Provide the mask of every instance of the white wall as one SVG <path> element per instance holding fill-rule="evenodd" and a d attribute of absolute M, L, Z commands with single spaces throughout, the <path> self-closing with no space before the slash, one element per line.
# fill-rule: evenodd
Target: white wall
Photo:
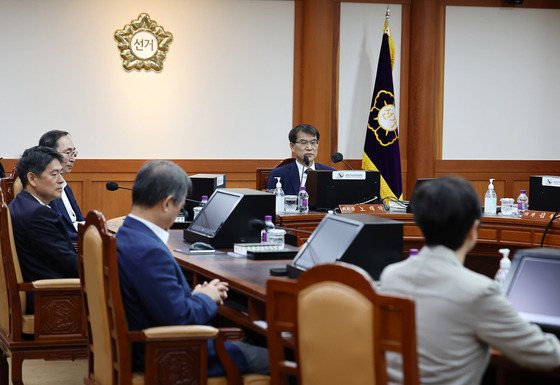
<path fill-rule="evenodd" d="M 381 45 L 387 4 L 341 3 L 340 30 L 340 59 L 339 92 L 338 149 L 347 159 L 362 159 L 364 143 Z M 401 6 L 392 4 L 390 8 L 390 26 L 395 46 L 396 56 L 393 71 L 393 78 L 397 115 L 400 109 L 401 26 Z"/>
<path fill-rule="evenodd" d="M 0 126 L 3 138 L 0 143 L 0 156 L 11 158 L 19 156 L 24 149 L 37 144 L 39 137 L 48 130 L 61 129 L 71 132 L 81 158 L 200 158 L 284 158 L 290 154 L 286 134 L 292 126 L 293 83 L 294 1 L 208 0 L 48 0 L 0 0 L 0 33 L 2 37 L 0 52 Z M 139 16 L 143 11 L 174 36 L 162 72 L 125 72 L 113 34 Z"/>
<path fill-rule="evenodd" d="M 560 137 L 560 10 L 475 7 L 447 7 L 446 19 L 443 140 L 443 159 L 560 160 L 559 146 Z"/>

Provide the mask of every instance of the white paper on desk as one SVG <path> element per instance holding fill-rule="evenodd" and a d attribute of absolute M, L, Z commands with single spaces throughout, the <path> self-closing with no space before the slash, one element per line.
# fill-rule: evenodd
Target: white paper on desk
<path fill-rule="evenodd" d="M 246 255 L 242 255 L 237 253 L 231 252 L 227 252 L 228 255 L 235 258 L 245 258 L 246 260 L 247 256 Z"/>

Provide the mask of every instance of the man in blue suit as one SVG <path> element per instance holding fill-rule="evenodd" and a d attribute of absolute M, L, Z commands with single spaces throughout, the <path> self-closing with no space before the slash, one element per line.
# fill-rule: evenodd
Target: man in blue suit
<path fill-rule="evenodd" d="M 78 223 L 83 222 L 84 218 L 74 196 L 71 188 L 65 181 L 62 195 L 60 199 L 52 201 L 50 205 L 54 211 L 60 215 L 66 231 L 73 243 L 77 243 L 77 229 Z M 64 157 L 63 164 L 63 177 L 71 172 L 77 156 L 77 152 L 69 133 L 65 131 L 53 130 L 46 133 L 40 138 L 39 145 L 49 147 L 54 149 Z"/>
<path fill-rule="evenodd" d="M 49 207 L 49 202 L 60 198 L 63 188 L 63 156 L 53 149 L 46 147 L 37 146 L 26 150 L 18 162 L 17 170 L 23 189 L 9 205 L 12 220 L 14 239 L 24 281 L 32 281 L 42 279 L 67 278 L 78 278 L 77 256 L 71 241 L 58 214 Z M 26 314 L 33 314 L 34 305 L 32 293 L 28 292 Z"/>
<path fill-rule="evenodd" d="M 152 161 L 143 166 L 139 171 L 134 181 L 132 195 L 132 210 L 116 234 L 121 291 L 128 324 L 130 330 L 138 330 L 158 326 L 196 324 L 207 324 L 217 313 L 217 309 L 227 297 L 228 284 L 217 279 L 197 285 L 191 290 L 177 262 L 166 245 L 169 236 L 168 231 L 183 206 L 191 183 L 186 173 L 177 165 L 168 161 Z M 260 373 L 264 374 L 268 372 L 268 352 L 266 348 L 254 346 L 241 342 L 228 342 L 225 348 L 243 373 Z M 208 376 L 218 376 L 226 374 L 217 356 L 213 343 L 208 343 Z M 136 344 L 133 348 L 133 370 L 143 370 L 145 359 L 143 346 Z"/>
<path fill-rule="evenodd" d="M 267 185 L 267 190 L 275 189 L 277 181 L 276 177 L 281 177 L 280 181 L 285 194 L 288 195 L 297 195 L 301 186 L 305 186 L 307 178 L 306 170 L 310 169 L 315 170 L 334 170 L 334 168 L 314 162 L 317 155 L 320 135 L 317 129 L 313 126 L 305 124 L 300 124 L 292 129 L 289 134 L 290 147 L 296 158 L 294 162 L 282 167 L 272 170 Z M 308 160 L 308 164 L 305 163 L 305 156 Z"/>

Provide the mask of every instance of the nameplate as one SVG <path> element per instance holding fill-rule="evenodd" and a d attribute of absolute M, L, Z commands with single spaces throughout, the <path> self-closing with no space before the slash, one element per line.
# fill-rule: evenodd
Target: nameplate
<path fill-rule="evenodd" d="M 523 218 L 535 220 L 550 221 L 553 217 L 554 216 L 554 212 L 547 211 L 525 210 L 521 218 Z M 555 219 L 555 221 L 559 221 L 558 220 L 560 217 Z"/>
<path fill-rule="evenodd" d="M 346 204 L 344 205 L 339 205 L 340 212 L 343 214 L 362 213 L 384 213 L 386 212 L 385 208 L 383 204 Z"/>
<path fill-rule="evenodd" d="M 346 170 L 344 171 L 340 170 L 338 171 L 333 171 L 332 174 L 332 179 L 335 180 L 365 180 L 366 178 L 366 172 L 363 170 Z"/>

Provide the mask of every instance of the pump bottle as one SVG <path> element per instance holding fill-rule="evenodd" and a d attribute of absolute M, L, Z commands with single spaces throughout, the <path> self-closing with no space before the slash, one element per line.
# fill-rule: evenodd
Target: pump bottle
<path fill-rule="evenodd" d="M 283 214 L 284 212 L 284 197 L 285 195 L 280 181 L 281 177 L 275 177 L 277 180 L 276 187 L 274 191 L 274 194 L 276 198 L 276 202 L 275 206 L 276 214 Z"/>
<path fill-rule="evenodd" d="M 502 285 L 508 273 L 511 266 L 511 262 L 509 258 L 510 249 L 504 248 L 505 249 L 501 249 L 498 251 L 502 254 L 502 258 L 500 261 L 500 265 L 499 269 L 496 274 L 494 280 L 501 285 Z"/>
<path fill-rule="evenodd" d="M 495 191 L 494 188 L 493 181 L 496 179 L 488 179 L 490 180 L 490 184 L 488 185 L 488 189 L 485 195 L 484 202 L 484 214 L 496 214 L 497 212 L 497 196 Z"/>

